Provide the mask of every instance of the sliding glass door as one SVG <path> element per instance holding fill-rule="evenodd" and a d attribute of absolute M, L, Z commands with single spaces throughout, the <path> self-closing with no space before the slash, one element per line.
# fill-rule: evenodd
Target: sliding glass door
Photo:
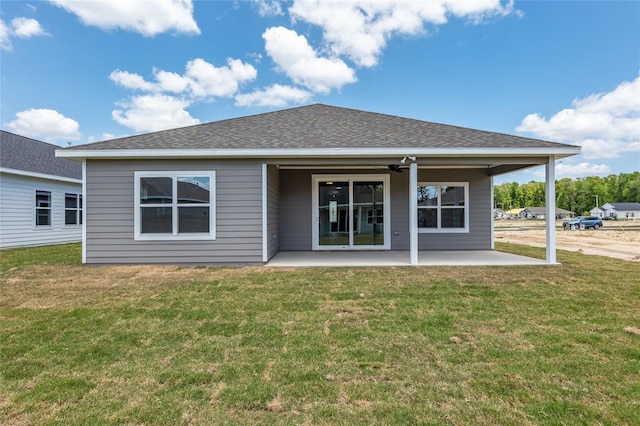
<path fill-rule="evenodd" d="M 315 250 L 376 249 L 386 249 L 390 248 L 389 239 L 389 206 L 388 199 L 389 175 L 316 175 L 313 180 L 314 188 L 314 231 L 313 245 Z"/>

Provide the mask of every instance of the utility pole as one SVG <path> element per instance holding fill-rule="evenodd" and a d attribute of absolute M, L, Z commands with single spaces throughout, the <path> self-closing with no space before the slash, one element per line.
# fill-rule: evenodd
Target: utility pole
<path fill-rule="evenodd" d="M 598 195 L 593 195 L 591 196 L 595 197 L 596 201 L 596 208 L 600 207 L 599 206 L 599 202 Z"/>

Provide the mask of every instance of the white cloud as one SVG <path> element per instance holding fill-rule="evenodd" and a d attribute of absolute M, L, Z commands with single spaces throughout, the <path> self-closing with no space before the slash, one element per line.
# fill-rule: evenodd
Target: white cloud
<path fill-rule="evenodd" d="M 276 16 L 283 15 L 282 7 L 279 0 L 252 0 L 257 6 L 259 15 L 265 17 L 272 16 Z"/>
<path fill-rule="evenodd" d="M 152 83 L 145 81 L 143 77 L 139 75 L 134 73 L 130 73 L 126 71 L 114 70 L 109 76 L 110 79 L 117 84 L 129 89 L 147 91 L 154 91 L 156 86 Z"/>
<path fill-rule="evenodd" d="M 181 93 L 187 90 L 189 83 L 188 79 L 176 73 L 162 70 L 154 70 L 154 74 L 157 81 L 158 81 L 157 86 L 161 91 L 176 93 Z"/>
<path fill-rule="evenodd" d="M 189 87 L 192 94 L 197 97 L 231 97 L 237 92 L 240 83 L 251 81 L 257 77 L 257 71 L 252 65 L 246 64 L 239 60 L 229 58 L 227 61 L 228 66 L 216 67 L 202 59 L 198 58 L 187 63 L 185 76 L 189 79 Z"/>
<path fill-rule="evenodd" d="M 10 26 L 0 19 L 0 49 L 7 51 L 12 51 L 12 37 L 25 38 L 31 38 L 31 37 L 48 35 L 37 20 L 30 18 L 20 17 L 12 19 Z"/>
<path fill-rule="evenodd" d="M 251 65 L 236 59 L 228 58 L 226 66 L 216 67 L 202 59 L 198 58 L 187 63 L 184 75 L 157 69 L 153 71 L 156 82 L 148 82 L 140 75 L 126 71 L 116 70 L 111 73 L 109 78 L 117 84 L 129 89 L 150 92 L 168 92 L 185 95 L 194 98 L 219 97 L 231 97 L 238 91 L 240 84 L 255 79 L 257 75 L 256 69 Z"/>
<path fill-rule="evenodd" d="M 31 37 L 36 36 L 46 35 L 46 33 L 37 20 L 31 18 L 21 17 L 17 17 L 12 20 L 11 24 L 13 28 L 13 33 L 16 37 L 27 38 Z"/>
<path fill-rule="evenodd" d="M 638 165 L 640 168 L 640 136 L 635 140 L 625 141 L 617 139 L 584 139 L 579 142 L 582 149 L 581 151 L 585 159 L 609 159 L 618 158 L 627 153 L 635 153 L 638 160 Z"/>
<path fill-rule="evenodd" d="M 248 106 L 271 107 L 283 107 L 292 104 L 300 104 L 308 101 L 312 95 L 310 92 L 290 86 L 286 86 L 275 84 L 265 89 L 257 90 L 248 94 L 240 94 L 236 96 L 236 105 L 244 107 Z"/>
<path fill-rule="evenodd" d="M 559 179 L 565 177 L 575 178 L 588 176 L 603 175 L 611 174 L 611 169 L 608 165 L 602 164 L 592 164 L 587 162 L 583 162 L 578 164 L 570 164 L 560 163 L 555 166 L 556 174 L 556 178 Z"/>
<path fill-rule="evenodd" d="M 340 59 L 336 58 L 319 58 L 304 36 L 298 35 L 295 31 L 280 27 L 273 27 L 266 30 L 263 34 L 267 54 L 272 58 L 279 68 L 296 83 L 304 86 L 317 93 L 327 93 L 333 89 L 340 89 L 344 84 L 356 82 L 355 72 Z"/>
<path fill-rule="evenodd" d="M 190 116 L 189 112 L 184 109 L 191 105 L 189 101 L 162 94 L 133 96 L 130 102 L 123 102 L 120 104 L 125 110 L 116 110 L 112 111 L 112 117 L 117 123 L 130 128 L 138 132 L 151 132 L 197 124 L 201 121 Z"/>
<path fill-rule="evenodd" d="M 64 141 L 80 139 L 81 135 L 78 122 L 65 116 L 57 111 L 49 109 L 30 109 L 16 113 L 16 118 L 6 124 L 6 127 L 17 134 L 47 141 Z"/>
<path fill-rule="evenodd" d="M 440 25 L 447 23 L 447 15 L 463 18 L 469 18 L 473 23 L 478 23 L 488 16 L 503 16 L 513 12 L 512 0 L 503 5 L 500 0 L 471 0 L 389 1 L 372 0 L 366 1 L 336 1 L 332 0 L 322 1 L 295 0 L 288 10 L 294 20 L 301 20 L 321 27 L 326 41 L 335 55 L 346 55 L 359 66 L 370 67 L 377 64 L 379 56 L 386 45 L 387 40 L 393 35 L 410 36 L 417 36 L 425 34 L 425 24 Z"/>
<path fill-rule="evenodd" d="M 120 70 L 113 71 L 108 77 L 115 83 L 129 89 L 147 93 L 133 96 L 129 102 L 120 102 L 121 109 L 112 111 L 112 116 L 115 121 L 138 132 L 163 130 L 173 127 L 179 127 L 199 123 L 185 110 L 197 102 L 207 102 L 219 97 L 230 98 L 237 94 L 241 84 L 256 78 L 257 72 L 253 66 L 236 59 L 229 58 L 225 66 L 218 67 L 198 58 L 187 63 L 184 75 L 168 71 L 153 69 L 155 81 L 148 81 L 138 74 Z"/>
<path fill-rule="evenodd" d="M 193 17 L 193 5 L 191 0 L 165 0 L 143 1 L 121 0 L 96 0 L 88 1 L 66 0 L 48 0 L 52 3 L 78 16 L 85 25 L 96 26 L 104 30 L 119 29 L 136 32 L 149 37 L 165 32 L 172 32 L 188 34 L 200 34 L 200 30 Z"/>
<path fill-rule="evenodd" d="M 536 113 L 527 115 L 516 129 L 519 132 L 531 133 L 539 137 L 583 146 L 582 153 L 586 159 L 616 158 L 627 152 L 640 152 L 640 76 L 631 82 L 623 82 L 611 92 L 594 94 L 582 99 L 575 99 L 572 103 L 572 107 L 560 111 L 549 118 L 544 117 Z"/>
<path fill-rule="evenodd" d="M 10 37 L 11 35 L 11 29 L 7 26 L 3 20 L 0 20 L 0 49 L 8 51 L 12 49 L 12 45 Z"/>

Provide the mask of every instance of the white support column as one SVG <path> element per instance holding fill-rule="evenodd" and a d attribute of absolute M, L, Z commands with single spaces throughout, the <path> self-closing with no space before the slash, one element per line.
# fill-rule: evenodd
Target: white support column
<path fill-rule="evenodd" d="M 409 171 L 409 221 L 410 243 L 410 261 L 411 265 L 418 265 L 418 229 L 417 206 L 417 196 L 416 189 L 418 185 L 418 169 L 417 164 L 415 161 L 410 164 Z"/>
<path fill-rule="evenodd" d="M 87 184 L 87 160 L 83 158 L 82 165 L 82 226 L 82 263 L 85 264 L 87 263 L 87 226 L 86 222 L 87 214 L 87 190 L 86 192 Z"/>
<path fill-rule="evenodd" d="M 550 264 L 556 264 L 556 238 L 555 215 L 556 208 L 555 181 L 555 157 L 550 155 L 548 161 L 545 166 L 546 172 L 546 192 L 545 190 L 546 201 L 546 262 Z"/>
<path fill-rule="evenodd" d="M 495 220 L 494 215 L 495 217 L 494 210 L 494 179 L 492 175 L 490 178 L 491 193 L 491 197 L 490 204 L 491 202 L 490 216 L 491 230 L 490 228 L 491 240 L 491 249 L 494 250 L 495 248 L 495 226 L 494 222 Z"/>
<path fill-rule="evenodd" d="M 267 164 L 263 162 L 262 167 L 262 242 L 263 262 L 267 263 L 268 259 L 268 222 L 267 224 L 268 216 L 268 206 L 267 202 L 268 192 L 268 181 L 267 183 L 268 173 Z"/>

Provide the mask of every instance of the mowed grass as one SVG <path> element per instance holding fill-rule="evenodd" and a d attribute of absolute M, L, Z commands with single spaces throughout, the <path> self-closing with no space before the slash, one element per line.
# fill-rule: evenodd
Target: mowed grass
<path fill-rule="evenodd" d="M 495 424 L 640 425 L 640 336 L 624 331 L 628 327 L 640 328 L 640 264 L 561 251 L 557 255 L 562 267 L 493 267 L 282 269 L 264 268 L 191 268 L 172 266 L 83 267 L 80 263 L 79 245 L 0 251 L 2 270 L 0 289 L 0 425 L 45 424 L 206 424 Z M 545 250 L 500 243 L 500 249 L 541 258 Z"/>

